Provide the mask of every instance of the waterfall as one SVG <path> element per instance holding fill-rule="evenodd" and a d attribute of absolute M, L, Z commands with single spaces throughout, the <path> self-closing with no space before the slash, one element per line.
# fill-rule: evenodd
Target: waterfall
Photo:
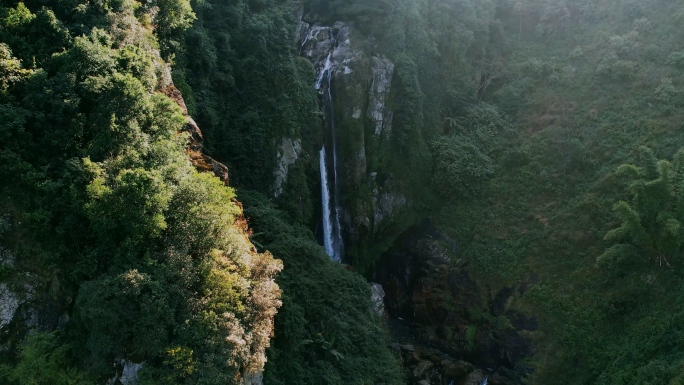
<path fill-rule="evenodd" d="M 329 107 L 329 118 L 332 141 L 333 167 L 333 190 L 334 206 L 333 247 L 333 256 L 330 256 L 336 261 L 341 262 L 343 253 L 343 242 L 341 233 L 340 218 L 341 209 L 339 205 L 339 187 L 338 182 L 337 142 L 336 137 L 337 135 L 334 118 L 334 111 L 330 89 L 331 87 L 330 83 L 332 71 L 329 70 L 327 96 L 327 103 Z"/>
<path fill-rule="evenodd" d="M 333 239 L 332 234 L 333 234 L 330 205 L 330 196 L 327 175 L 327 166 L 325 145 L 323 146 L 319 153 L 319 160 L 321 181 L 322 201 L 322 205 L 323 217 L 322 217 L 324 233 L 324 247 L 327 254 L 334 259 Z"/>
<path fill-rule="evenodd" d="M 328 92 L 329 94 L 330 82 L 329 82 L 331 75 L 332 64 L 332 60 L 331 58 L 332 52 L 329 52 L 323 67 L 322 69 L 315 84 L 315 89 L 319 90 L 321 86 L 322 82 L 326 76 L 327 74 L 328 80 Z"/>
<path fill-rule="evenodd" d="M 331 89 L 331 83 L 333 71 L 332 50 L 328 54 L 315 84 L 315 88 L 319 91 L 325 80 L 327 87 L 324 96 L 325 113 L 332 140 L 331 146 L 332 160 L 332 178 L 329 180 L 326 145 L 324 144 L 319 154 L 319 160 L 321 180 L 322 200 L 322 216 L 324 235 L 324 245 L 326 252 L 333 261 L 341 262 L 343 253 L 343 242 L 341 233 L 340 216 L 338 180 L 337 172 L 338 168 L 336 131 L 334 119 L 334 110 L 332 102 Z"/>

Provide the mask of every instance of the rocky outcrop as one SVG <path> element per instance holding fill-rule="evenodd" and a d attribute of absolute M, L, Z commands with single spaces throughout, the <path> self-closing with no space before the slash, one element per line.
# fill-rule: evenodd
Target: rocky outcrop
<path fill-rule="evenodd" d="M 0 331 L 11 322 L 20 304 L 19 296 L 11 290 L 6 283 L 0 283 Z M 13 268 L 14 264 L 14 256 L 7 250 L 1 247 L 0 248 L 0 267 Z"/>
<path fill-rule="evenodd" d="M 275 181 L 275 198 L 279 197 L 283 192 L 283 187 L 287 181 L 290 167 L 298 160 L 302 152 L 302 148 L 301 139 L 297 139 L 283 138 L 277 154 L 277 165 L 274 173 Z"/>
<path fill-rule="evenodd" d="M 64 299 L 53 277 L 42 276 L 28 270 L 21 259 L 16 259 L 13 253 L 7 248 L 0 246 L 0 299 L 0 351 L 8 349 L 14 349 L 23 336 L 32 330 L 54 330 L 65 326 L 69 320 L 67 309 L 69 305 L 70 298 Z"/>
<path fill-rule="evenodd" d="M 4 282 L 0 286 L 0 330 L 6 326 L 10 324 L 13 319 L 16 312 L 21 302 L 19 296 L 11 290 L 9 288 Z"/>
<path fill-rule="evenodd" d="M 363 56 L 362 52 L 352 48 L 350 37 L 351 31 L 351 27 L 341 22 L 336 22 L 332 27 L 315 24 L 311 26 L 302 21 L 301 30 L 305 30 L 302 35 L 301 42 L 301 54 L 312 62 L 318 73 L 320 73 L 320 69 L 325 67 L 327 59 L 330 58 L 333 73 L 333 77 L 348 75 L 353 72 L 353 63 L 359 61 Z"/>
<path fill-rule="evenodd" d="M 120 381 L 122 385 L 137 385 L 138 381 L 138 372 L 143 368 L 143 363 L 134 363 L 127 360 L 124 364 L 122 375 Z"/>
<path fill-rule="evenodd" d="M 261 371 L 257 371 L 259 372 L 248 373 L 243 376 L 243 385 L 263 385 L 263 372 Z"/>
<path fill-rule="evenodd" d="M 202 153 L 203 143 L 203 137 L 200 129 L 196 123 L 189 114 L 185 103 L 181 93 L 173 84 L 168 84 L 159 91 L 171 99 L 179 105 L 186 119 L 186 123 L 181 132 L 189 133 L 189 138 L 187 150 L 188 155 L 193 165 L 201 172 L 211 172 L 224 182 L 225 185 L 229 185 L 229 174 L 228 169 L 225 165 Z"/>
<path fill-rule="evenodd" d="M 143 367 L 144 363 L 134 363 L 130 361 L 126 360 L 120 360 L 118 364 L 114 366 L 117 368 L 117 373 L 111 378 L 107 381 L 107 385 L 138 385 L 138 373 Z"/>
<path fill-rule="evenodd" d="M 483 370 L 477 370 L 473 371 L 466 379 L 464 383 L 464 385 L 480 385 L 484 379 L 484 375 L 482 371 Z"/>
<path fill-rule="evenodd" d="M 330 27 L 318 25 L 308 26 L 308 24 L 304 24 L 306 29 L 304 32 L 301 42 L 301 54 L 312 62 L 317 71 L 324 66 L 327 56 L 333 51 L 335 42 L 333 29 Z"/>
<path fill-rule="evenodd" d="M 374 316 L 379 318 L 384 317 L 385 313 L 384 304 L 384 298 L 385 294 L 384 290 L 380 284 L 374 283 L 370 283 L 371 295 L 371 312 Z"/>

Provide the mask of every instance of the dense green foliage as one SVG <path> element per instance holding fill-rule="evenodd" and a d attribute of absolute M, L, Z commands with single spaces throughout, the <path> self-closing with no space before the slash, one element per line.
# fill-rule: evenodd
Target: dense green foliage
<path fill-rule="evenodd" d="M 681 132 L 680 90 L 683 79 L 676 63 L 681 46 L 681 32 L 675 27 L 682 14 L 681 4 L 663 1 L 604 1 L 540 1 L 498 2 L 494 17 L 504 30 L 505 42 L 489 41 L 486 51 L 498 50 L 504 56 L 491 58 L 480 67 L 496 71 L 496 76 L 479 98 L 506 113 L 519 134 L 506 151 L 492 157 L 494 174 L 475 197 L 445 206 L 439 216 L 440 226 L 460 240 L 462 257 L 473 262 L 473 272 L 494 288 L 507 287 L 521 281 L 538 280 L 516 305 L 540 318 L 543 334 L 538 334 L 537 372 L 528 380 L 532 383 L 583 384 L 679 383 L 683 358 L 678 347 L 681 321 L 681 263 L 679 212 L 679 155 L 675 155 L 684 142 Z M 462 174 L 472 169 L 458 168 Z M 639 149 L 645 143 L 651 150 Z"/>
<path fill-rule="evenodd" d="M 542 320 L 542 333 L 538 333 L 537 372 L 528 379 L 531 383 L 578 384 L 681 383 L 682 356 L 678 347 L 681 321 L 681 230 L 679 208 L 679 150 L 684 144 L 682 133 L 682 19 L 684 12 L 681 2 L 661 1 L 578 0 L 398 1 L 388 2 L 310 1 L 313 12 L 326 13 L 322 18 L 346 17 L 360 23 L 374 50 L 387 54 L 396 65 L 391 99 L 395 114 L 390 148 L 370 156 L 381 171 L 400 177 L 419 215 L 436 217 L 440 227 L 459 241 L 461 258 L 470 261 L 478 280 L 496 289 L 536 281 L 516 305 Z M 653 155 L 640 149 L 647 144 Z M 371 26 L 363 22 L 371 14 Z"/>
<path fill-rule="evenodd" d="M 273 175 L 278 145 L 282 138 L 304 138 L 306 147 L 315 138 L 317 125 L 317 102 L 313 88 L 314 76 L 311 63 L 297 56 L 293 6 L 288 3 L 242 1 L 228 2 L 210 0 L 196 2 L 197 21 L 186 35 L 183 55 L 177 55 L 174 79 L 188 100 L 189 110 L 203 130 L 210 153 L 228 166 L 231 171 L 231 182 L 238 186 L 269 192 L 273 187 Z"/>
<path fill-rule="evenodd" d="M 2 98 L 0 136 L 2 206 L 2 246 L 16 255 L 16 266 L 3 265 L 1 281 L 21 287 L 23 278 L 19 272 L 28 270 L 40 277 L 34 302 L 55 301 L 57 309 L 72 318 L 55 333 L 33 333 L 23 341 L 6 341 L 14 347 L 1 356 L 0 382 L 12 384 L 81 384 L 102 382 L 121 370 L 122 360 L 145 363 L 139 375 L 142 384 L 221 384 L 241 382 L 241 375 L 262 369 L 281 290 L 272 279 L 282 266 L 267 249 L 286 262 L 288 271 L 278 281 L 286 291 L 265 375 L 268 383 L 336 384 L 401 383 L 399 363 L 387 347 L 386 333 L 370 312 L 369 290 L 362 278 L 329 261 L 304 225 L 292 225 L 291 218 L 307 224 L 313 211 L 291 195 L 310 189 L 304 168 L 294 168 L 280 202 L 289 214 L 278 212 L 260 196 L 246 196 L 258 232 L 253 238 L 263 251 L 258 253 L 248 241 L 233 191 L 212 175 L 195 172 L 186 153 L 185 118 L 177 103 L 158 92 L 170 82 L 164 59 L 176 62 L 174 78 L 203 129 L 209 150 L 227 161 L 234 183 L 270 192 L 276 137 L 308 137 L 312 144 L 317 121 L 311 64 L 295 56 L 290 8 L 271 4 L 196 3 L 179 0 L 150 2 L 116 1 L 93 4 L 61 1 L 13 3 L 1 9 L 0 90 Z"/>
<path fill-rule="evenodd" d="M 35 332 L 24 340 L 0 336 L 12 349 L 0 352 L 0 382 L 14 385 L 100 383 L 113 375 L 113 360 L 146 361 L 140 376 L 143 384 L 219 384 L 239 382 L 241 374 L 266 366 L 266 384 L 398 384 L 403 380 L 380 323 L 370 316 L 367 284 L 359 276 L 329 262 L 313 238 L 318 192 L 316 153 L 322 141 L 312 64 L 297 55 L 295 9 L 289 1 L 134 0 L 11 0 L 0 6 L 0 250 L 9 250 L 17 261 L 0 265 L 0 282 L 19 289 L 29 280 L 38 295 L 31 301 L 48 304 L 71 319 L 56 332 Z M 391 134 L 376 139 L 367 121 L 340 122 L 342 156 L 354 156 L 363 133 L 368 164 L 411 202 L 381 234 L 373 234 L 347 249 L 360 270 L 366 269 L 414 221 L 428 216 L 459 243 L 459 258 L 469 262 L 473 277 L 493 290 L 534 281 L 513 305 L 541 320 L 531 384 L 683 384 L 682 324 L 682 204 L 684 55 L 681 2 L 623 0 L 312 0 L 303 2 L 306 16 L 327 24 L 341 19 L 354 25 L 352 40 L 364 52 L 385 55 L 395 64 L 388 107 L 395 112 Z M 158 91 L 170 83 L 167 63 L 174 63 L 173 79 L 203 131 L 206 151 L 227 165 L 256 233 L 247 238 L 233 190 L 211 175 L 197 173 L 187 157 L 183 109 Z M 274 165 L 282 138 L 301 139 L 303 156 L 291 169 L 283 194 L 272 203 Z M 365 185 L 341 198 L 347 207 L 370 212 Z M 282 266 L 269 254 L 283 260 L 284 270 L 276 280 L 283 294 L 271 349 L 265 352 L 280 292 L 273 278 Z M 468 326 L 466 343 L 472 345 L 479 325 Z M 36 327 L 53 331 L 57 320 Z"/>
<path fill-rule="evenodd" d="M 209 152 L 228 166 L 231 172 L 231 180 L 240 190 L 251 189 L 270 196 L 273 192 L 273 172 L 281 138 L 301 139 L 303 150 L 316 154 L 320 140 L 317 96 L 312 86 L 315 81 L 312 64 L 298 56 L 292 3 L 284 2 L 233 2 L 207 1 L 195 3 L 196 23 L 186 34 L 183 54 L 176 57 L 174 80 L 188 100 L 189 110 L 202 128 Z M 276 211 L 259 193 L 242 193 L 239 198 L 246 204 L 246 212 L 256 233 L 252 238 L 255 244 L 283 260 L 285 267 L 277 282 L 283 290 L 283 305 L 276 319 L 276 330 L 265 373 L 267 384 L 343 384 L 400 383 L 401 370 L 387 346 L 386 334 L 369 312 L 369 290 L 361 278 L 330 262 L 307 228 L 315 220 L 312 202 L 317 184 L 316 158 L 311 162 L 305 158 L 290 168 L 287 183 L 277 202 L 285 212 Z"/>
<path fill-rule="evenodd" d="M 628 188 L 633 195 L 633 205 L 625 201 L 619 202 L 613 207 L 622 221 L 621 226 L 608 232 L 604 240 L 616 242 L 598 258 L 599 264 L 627 262 L 635 256 L 647 260 L 657 260 L 659 264 L 671 266 L 668 259 L 679 257 L 683 233 L 681 227 L 684 211 L 684 203 L 682 199 L 683 177 L 682 172 L 684 152 L 680 151 L 676 154 L 676 160 L 674 165 L 665 160 L 657 162 L 652 152 L 644 147 L 644 166 L 624 165 L 617 170 L 621 174 L 629 174 L 634 179 Z"/>
<path fill-rule="evenodd" d="M 254 193 L 240 194 L 247 207 L 245 212 L 256 232 L 252 238 L 255 243 L 282 259 L 285 268 L 276 280 L 283 291 L 283 306 L 276 318 L 276 334 L 269 352 L 269 360 L 266 367 L 266 383 L 271 384 L 387 384 L 402 384 L 402 376 L 396 357 L 387 347 L 389 342 L 381 326 L 381 320 L 373 317 L 369 311 L 370 297 L 368 285 L 359 275 L 350 272 L 331 262 L 321 247 L 313 241 L 313 235 L 303 226 L 290 223 L 286 214 L 276 209 L 264 196 Z"/>
<path fill-rule="evenodd" d="M 70 365 L 70 346 L 59 341 L 56 333 L 36 332 L 27 337 L 20 348 L 18 364 L 14 368 L 7 366 L 0 367 L 0 378 L 21 385 L 51 384 L 64 385 L 84 385 L 89 383 L 81 372 Z"/>
<path fill-rule="evenodd" d="M 0 210 L 10 227 L 2 232 L 2 245 L 16 255 L 16 270 L 32 271 L 53 288 L 48 294 L 72 319 L 59 334 L 35 334 L 20 346 L 18 357 L 4 351 L 4 359 L 16 368 L 4 371 L 2 382 L 25 384 L 100 382 L 115 375 L 112 362 L 123 360 L 146 363 L 141 375 L 145 384 L 177 383 L 226 384 L 240 381 L 242 374 L 262 369 L 280 292 L 272 278 L 282 267 L 269 253 L 256 253 L 239 223 L 240 209 L 233 201 L 234 191 L 213 175 L 197 173 L 185 152 L 187 136 L 179 134 L 187 122 L 178 104 L 155 90 L 165 85 L 166 64 L 155 54 L 156 36 L 139 21 L 147 15 L 132 0 L 93 5 L 56 3 L 55 10 L 18 3 L 15 8 L 2 8 L 3 53 L 0 139 L 0 188 L 4 197 Z M 174 22 L 178 6 L 188 11 L 188 3 L 163 2 L 157 14 L 156 29 L 167 23 L 162 42 L 187 24 Z M 22 285 L 19 273 L 7 277 L 8 282 Z M 81 18 L 67 12 L 69 6 L 76 6 Z"/>
<path fill-rule="evenodd" d="M 649 198 L 632 206 L 651 240 L 639 242 L 611 231 L 630 218 L 627 204 L 618 204 L 618 217 L 610 210 L 617 202 L 635 199 L 637 185 L 656 187 L 657 174 L 641 175 L 630 191 L 624 174 L 614 172 L 621 163 L 637 163 L 638 146 L 646 142 L 658 157 L 669 159 L 683 144 L 680 132 L 681 32 L 674 27 L 682 17 L 681 5 L 667 2 L 530 0 L 524 1 L 311 1 L 305 2 L 307 15 L 327 24 L 339 20 L 354 23 L 360 32 L 353 39 L 359 47 L 385 54 L 396 64 L 390 106 L 395 112 L 390 142 L 365 143 L 369 164 L 384 175 L 392 175 L 413 204 L 410 214 L 396 217 L 391 232 L 349 249 L 356 264 L 365 269 L 394 238 L 420 216 L 435 216 L 441 228 L 460 241 L 461 258 L 469 260 L 478 279 L 497 288 L 523 281 L 539 280 L 517 304 L 541 318 L 544 333 L 539 336 L 538 372 L 529 380 L 536 383 L 609 383 L 640 382 L 647 378 L 658 384 L 675 377 L 679 362 L 668 341 L 652 345 L 642 355 L 630 354 L 651 340 L 665 341 L 678 319 L 665 315 L 668 304 L 677 303 L 675 254 L 679 253 L 674 200 Z M 291 48 L 277 45 L 286 33 L 274 36 L 264 27 L 259 34 L 242 35 L 236 23 L 222 24 L 213 15 L 242 7 L 231 16 L 249 26 L 254 19 L 283 21 L 288 11 L 277 3 L 211 7 L 212 13 L 198 13 L 200 26 L 186 39 L 189 61 L 204 57 L 205 67 L 189 65 L 186 76 L 204 124 L 213 129 L 213 152 L 239 170 L 248 170 L 250 181 L 238 176 L 238 184 L 269 192 L 276 144 L 281 136 L 301 137 L 311 147 L 310 131 L 278 131 L 289 122 L 274 126 L 264 122 L 275 102 L 272 94 L 281 87 L 255 88 L 262 84 L 282 84 L 280 74 L 266 73 L 275 64 L 281 70 L 297 60 Z M 292 196 L 311 201 L 312 176 L 305 187 L 307 165 Z M 307 94 L 311 70 L 302 68 L 302 76 L 290 76 L 290 84 Z M 359 143 L 351 134 L 359 128 L 342 121 L 343 143 Z M 356 191 L 343 198 L 346 206 L 357 207 L 363 194 Z M 238 83 L 240 68 L 250 68 L 250 83 Z M 260 120 L 246 120 L 246 112 L 258 105 Z M 225 69 L 214 70 L 217 57 L 228 58 Z M 240 59 L 253 57 L 261 66 L 255 70 Z M 206 73 L 227 75 L 202 84 Z M 645 212 L 642 204 L 658 206 L 655 214 Z M 309 107 L 311 97 L 292 96 Z M 265 148 L 269 150 L 254 156 L 245 153 Z M 669 249 L 661 267 L 659 260 L 664 248 Z M 226 40 L 218 40 L 219 31 L 227 33 Z M 205 106 L 230 101 L 232 105 Z M 216 135 L 232 138 L 222 142 Z"/>
<path fill-rule="evenodd" d="M 494 158 L 501 155 L 507 142 L 513 137 L 510 127 L 495 108 L 485 104 L 481 104 L 468 110 L 465 116 L 453 121 L 448 120 L 447 134 L 433 141 L 432 150 L 435 162 L 433 170 L 433 177 L 432 186 L 442 197 L 455 200 L 471 197 L 477 194 L 479 189 L 494 173 Z"/>

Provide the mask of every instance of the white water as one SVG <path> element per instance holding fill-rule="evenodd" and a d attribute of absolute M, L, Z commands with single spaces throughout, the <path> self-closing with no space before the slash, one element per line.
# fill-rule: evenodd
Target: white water
<path fill-rule="evenodd" d="M 326 154 L 325 146 L 323 146 L 319 153 L 319 161 L 321 181 L 322 201 L 323 218 L 324 238 L 324 247 L 327 254 L 334 259 L 334 253 L 332 233 L 333 234 L 330 205 L 330 195 L 328 186 Z"/>
<path fill-rule="evenodd" d="M 331 58 L 332 52 L 330 52 L 327 57 L 323 68 L 322 68 L 318 78 L 315 85 L 315 89 L 320 89 L 323 80 L 327 74 L 329 79 L 332 66 L 332 62 Z"/>
<path fill-rule="evenodd" d="M 332 71 L 328 70 L 328 78 L 327 103 L 329 104 L 330 122 L 330 127 L 332 139 L 333 171 L 334 180 L 333 184 L 334 208 L 334 213 L 333 240 L 333 252 L 332 259 L 341 262 L 343 250 L 343 244 L 341 232 L 339 198 L 339 192 L 337 183 L 338 179 L 337 145 L 336 144 L 336 128 L 334 118 L 333 116 L 334 112 L 332 101 L 330 81 L 332 77 Z"/>
<path fill-rule="evenodd" d="M 324 80 L 327 80 L 327 88 L 325 96 L 325 106 L 332 138 L 332 166 L 333 174 L 331 180 L 328 179 L 327 160 L 325 144 L 323 146 L 319 154 L 319 161 L 321 177 L 322 202 L 324 239 L 324 245 L 326 252 L 334 262 L 341 262 L 343 251 L 343 242 L 341 233 L 339 199 L 339 195 L 337 185 L 337 154 L 335 125 L 333 115 L 334 111 L 332 103 L 331 90 L 331 84 L 333 64 L 331 54 L 332 56 L 332 50 L 328 55 L 319 75 L 315 85 L 315 89 L 320 89 Z"/>

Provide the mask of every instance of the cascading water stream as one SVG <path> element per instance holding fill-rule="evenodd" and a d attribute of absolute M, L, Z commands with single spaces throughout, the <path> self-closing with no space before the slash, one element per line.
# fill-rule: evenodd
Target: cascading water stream
<path fill-rule="evenodd" d="M 324 63 L 324 67 L 322 68 L 318 78 L 315 85 L 315 90 L 319 90 L 325 77 L 327 76 L 328 78 L 328 90 L 329 92 L 330 84 L 330 75 L 332 67 L 332 57 L 331 59 L 332 52 L 330 52 L 326 58 L 326 60 Z"/>
<path fill-rule="evenodd" d="M 337 155 L 336 134 L 334 120 L 334 112 L 331 93 L 331 83 L 333 70 L 332 54 L 332 50 L 328 55 L 326 59 L 316 82 L 315 87 L 318 91 L 325 81 L 327 86 L 324 103 L 326 110 L 326 115 L 332 139 L 332 167 L 333 171 L 331 181 L 328 176 L 326 146 L 324 144 L 319 154 L 319 163 L 321 171 L 322 207 L 323 215 L 324 245 L 326 252 L 333 261 L 341 262 L 343 251 L 343 245 L 340 222 L 339 193 L 337 183 Z M 330 193 L 332 184 L 333 195 Z"/>
<path fill-rule="evenodd" d="M 341 262 L 343 253 L 343 242 L 341 233 L 340 216 L 339 196 L 338 173 L 337 151 L 336 136 L 337 136 L 333 112 L 334 112 L 330 88 L 331 74 L 328 77 L 328 88 L 327 92 L 330 120 L 330 126 L 332 139 L 333 169 L 334 184 L 333 185 L 334 207 L 334 225 L 333 230 L 334 248 L 334 260 Z"/>
<path fill-rule="evenodd" d="M 333 228 L 331 217 L 329 188 L 328 185 L 327 170 L 326 151 L 324 145 L 319 152 L 319 159 L 321 183 L 322 198 L 322 202 L 324 238 L 324 247 L 327 254 L 332 258 L 334 258 L 334 254 L 332 234 L 333 233 L 332 226 Z"/>

